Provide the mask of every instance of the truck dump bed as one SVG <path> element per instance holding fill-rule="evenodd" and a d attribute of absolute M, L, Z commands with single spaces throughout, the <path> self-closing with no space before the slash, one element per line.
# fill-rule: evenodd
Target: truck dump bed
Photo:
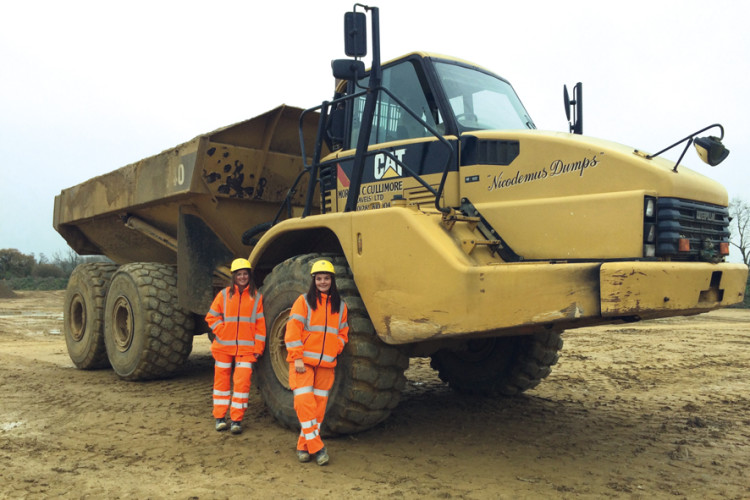
<path fill-rule="evenodd" d="M 224 252 L 233 255 L 249 255 L 250 247 L 242 243 L 242 234 L 251 227 L 273 219 L 294 180 L 303 168 L 299 139 L 299 119 L 302 109 L 283 105 L 256 117 L 197 137 L 176 147 L 64 190 L 55 198 L 54 227 L 78 254 L 104 255 L 118 263 L 145 261 L 177 264 L 179 239 L 189 237 L 205 240 L 207 245 L 224 247 Z M 318 119 L 316 114 L 307 114 L 304 125 L 307 151 L 312 151 Z M 303 178 L 293 199 L 294 214 L 301 210 L 307 187 L 307 178 Z M 200 222 L 192 225 L 192 235 L 180 235 L 179 227 L 186 217 Z"/>

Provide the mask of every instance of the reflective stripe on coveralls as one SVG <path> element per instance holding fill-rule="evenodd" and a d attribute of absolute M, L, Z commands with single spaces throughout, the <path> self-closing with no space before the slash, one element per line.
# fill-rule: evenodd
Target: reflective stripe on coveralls
<path fill-rule="evenodd" d="M 250 290 L 246 288 L 240 292 L 235 285 L 235 293 L 230 298 L 229 293 L 232 287 L 225 288 L 216 296 L 206 317 L 206 321 L 216 335 L 210 348 L 215 361 L 213 405 L 213 414 L 215 418 L 224 418 L 228 410 L 232 421 L 241 421 L 247 408 L 252 374 L 253 364 L 264 351 L 266 335 L 261 293 L 256 291 L 255 297 L 250 295 Z M 234 376 L 231 375 L 234 364 Z M 234 393 L 229 392 L 233 388 Z"/>
<path fill-rule="evenodd" d="M 293 390 L 294 400 L 294 407 L 301 425 L 301 430 L 298 440 L 297 449 L 307 451 L 312 454 L 316 453 L 324 447 L 320 434 L 320 427 L 323 423 L 329 392 L 334 382 L 335 374 L 335 368 L 317 367 L 306 366 L 306 371 L 302 373 L 297 373 L 293 363 L 290 363 L 289 382 Z"/>
<path fill-rule="evenodd" d="M 323 293 L 319 300 L 317 310 L 313 311 L 305 295 L 301 295 L 294 303 L 285 334 L 285 342 L 288 351 L 287 360 L 290 364 L 289 382 L 294 398 L 294 408 L 300 422 L 301 430 L 296 449 L 315 453 L 324 447 L 320 434 L 320 427 L 323 423 L 329 392 L 334 382 L 335 374 L 336 357 L 342 351 L 348 336 L 347 309 L 343 300 L 340 305 L 337 319 L 330 309 L 330 297 Z M 294 367 L 296 359 L 301 359 L 305 365 L 305 372 L 299 374 Z"/>
<path fill-rule="evenodd" d="M 307 311 L 306 317 L 294 312 L 290 314 L 290 320 L 295 320 L 302 323 L 302 337 L 306 333 L 312 334 L 305 337 L 305 344 L 302 339 L 286 342 L 287 350 L 302 347 L 308 348 L 302 351 L 302 357 L 305 363 L 316 366 L 324 364 L 323 366 L 335 366 L 336 356 L 324 352 L 327 334 L 334 334 L 340 345 L 340 349 L 336 349 L 337 353 L 343 349 L 345 342 L 338 334 L 345 328 L 348 330 L 348 322 L 343 321 L 345 306 L 344 300 L 341 301 L 338 313 L 338 325 L 334 327 L 327 324 L 327 318 L 324 325 L 315 325 L 311 324 L 314 311 L 310 305 L 305 295 L 302 295 Z M 313 344 L 319 338 L 312 335 L 316 333 L 323 333 L 322 344 L 318 346 Z M 326 314 L 330 310 L 327 301 L 322 304 L 326 310 Z"/>
<path fill-rule="evenodd" d="M 217 296 L 205 318 L 215 335 L 212 351 L 218 350 L 232 355 L 231 348 L 235 347 L 234 354 L 262 353 L 266 339 L 265 322 L 261 322 L 263 329 L 257 328 L 258 320 L 264 320 L 264 313 L 259 306 L 262 302 L 262 295 L 258 291 L 253 299 L 249 294 L 249 290 L 246 289 L 239 293 L 236 306 L 238 310 L 229 312 L 232 308 L 234 299 L 229 297 L 228 287 L 220 292 L 221 300 Z M 245 294 L 254 300 L 250 316 L 241 315 L 241 298 Z M 256 340 L 262 345 L 256 348 Z"/>
<path fill-rule="evenodd" d="M 221 353 L 213 353 L 216 359 L 215 366 L 213 398 L 213 418 L 224 418 L 229 408 L 231 421 L 242 421 L 248 404 L 254 356 L 232 356 Z M 232 378 L 232 362 L 234 358 L 234 375 Z M 231 387 L 233 379 L 233 388 Z"/>

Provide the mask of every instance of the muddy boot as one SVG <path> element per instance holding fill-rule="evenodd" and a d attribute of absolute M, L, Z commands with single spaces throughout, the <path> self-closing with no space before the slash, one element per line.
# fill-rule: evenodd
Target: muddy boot
<path fill-rule="evenodd" d="M 311 455 L 305 450 L 297 450 L 297 455 L 299 462 L 304 463 L 309 462 L 311 459 Z"/>
<path fill-rule="evenodd" d="M 329 456 L 325 447 L 320 450 L 320 451 L 316 453 L 316 462 L 319 466 L 323 466 L 328 464 L 329 460 Z"/>
<path fill-rule="evenodd" d="M 217 418 L 215 421 L 215 427 L 216 431 L 225 431 L 228 427 L 225 418 Z"/>
<path fill-rule="evenodd" d="M 240 434 L 242 431 L 241 422 L 239 421 L 231 421 L 230 432 L 233 434 Z"/>

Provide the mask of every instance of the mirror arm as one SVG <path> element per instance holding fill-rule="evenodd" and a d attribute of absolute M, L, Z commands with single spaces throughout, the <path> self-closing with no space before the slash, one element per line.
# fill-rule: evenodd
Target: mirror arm
<path fill-rule="evenodd" d="M 721 135 L 718 140 L 722 140 L 724 136 L 724 130 L 722 125 L 718 123 L 706 127 L 693 133 L 669 146 L 654 154 L 644 157 L 647 159 L 651 159 L 658 156 L 667 151 L 671 149 L 681 143 L 689 139 L 691 140 L 697 135 L 705 131 L 714 127 L 718 127 L 721 131 Z"/>
<path fill-rule="evenodd" d="M 694 141 L 693 137 L 689 137 L 689 140 L 688 140 L 684 149 L 682 153 L 675 164 L 675 165 L 672 170 L 673 172 L 677 172 L 677 168 L 683 158 L 689 147 L 693 142 Z"/>
<path fill-rule="evenodd" d="M 645 156 L 646 159 L 652 159 L 673 148 L 683 142 L 688 141 L 682 153 L 676 163 L 673 169 L 673 172 L 677 172 L 677 168 L 689 147 L 693 142 L 695 136 L 703 132 L 712 128 L 717 127 L 720 129 L 721 133 L 719 140 L 723 139 L 724 135 L 724 130 L 722 124 L 716 123 L 697 131 L 680 140 L 669 146 L 654 154 Z"/>

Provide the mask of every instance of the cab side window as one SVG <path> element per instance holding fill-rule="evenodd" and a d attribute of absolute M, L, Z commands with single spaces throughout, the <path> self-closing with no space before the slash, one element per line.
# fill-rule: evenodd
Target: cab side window
<path fill-rule="evenodd" d="M 432 127 L 436 128 L 442 124 L 442 118 L 427 88 L 422 82 L 413 63 L 408 61 L 383 69 L 383 86 L 395 95 L 418 116 Z M 377 144 L 392 141 L 417 138 L 431 136 L 430 132 L 417 120 L 407 112 L 387 94 L 380 92 L 370 137 L 369 144 Z M 354 113 L 352 131 L 350 142 L 351 147 L 356 147 L 366 97 L 362 96 L 354 100 Z M 367 85 L 367 79 L 360 82 L 362 86 Z"/>

